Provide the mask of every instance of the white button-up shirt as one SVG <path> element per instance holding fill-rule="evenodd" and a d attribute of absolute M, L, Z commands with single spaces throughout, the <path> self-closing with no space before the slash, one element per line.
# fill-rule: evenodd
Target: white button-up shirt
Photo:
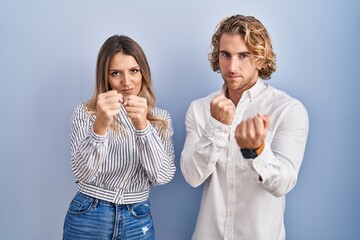
<path fill-rule="evenodd" d="M 285 196 L 296 184 L 298 172 L 302 162 L 308 134 L 309 123 L 307 111 L 301 102 L 266 84 L 260 78 L 252 88 L 244 92 L 237 106 L 234 120 L 231 126 L 225 125 L 212 118 L 210 112 L 210 101 L 221 92 L 225 93 L 225 88 L 210 95 L 192 102 L 186 116 L 186 138 L 180 161 L 181 170 L 185 179 L 191 186 L 196 187 L 204 183 L 200 209 L 196 226 L 192 239 L 199 240 L 237 239 L 246 240 L 285 240 L 284 216 L 285 204 Z M 243 120 L 256 116 L 257 112 L 270 116 L 270 126 L 265 141 L 265 147 L 261 154 L 254 159 L 244 159 L 236 142 L 234 135 L 236 126 Z"/>

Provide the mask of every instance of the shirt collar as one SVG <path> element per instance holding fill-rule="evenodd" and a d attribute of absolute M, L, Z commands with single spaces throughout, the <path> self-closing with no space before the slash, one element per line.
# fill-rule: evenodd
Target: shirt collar
<path fill-rule="evenodd" d="M 258 78 L 258 79 L 254 86 L 244 92 L 240 100 L 247 98 L 247 97 L 250 98 L 250 102 L 251 101 L 257 97 L 266 87 L 266 85 L 262 79 L 260 78 Z M 226 92 L 227 88 L 225 84 L 222 87 L 221 91 L 226 97 Z"/>

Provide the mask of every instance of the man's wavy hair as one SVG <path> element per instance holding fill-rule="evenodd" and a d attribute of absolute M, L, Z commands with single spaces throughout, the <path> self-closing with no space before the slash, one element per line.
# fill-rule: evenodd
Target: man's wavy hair
<path fill-rule="evenodd" d="M 266 80 L 270 79 L 271 74 L 276 71 L 276 55 L 273 51 L 271 40 L 269 35 L 266 29 L 260 21 L 255 18 L 251 16 L 233 15 L 233 16 L 223 19 L 217 26 L 211 42 L 212 46 L 212 51 L 209 55 L 209 60 L 213 71 L 218 72 L 220 71 L 219 62 L 219 44 L 222 34 L 239 34 L 243 37 L 246 44 L 250 51 L 250 54 L 254 56 L 254 64 L 257 66 L 262 66 L 259 69 L 259 74 L 260 78 Z"/>

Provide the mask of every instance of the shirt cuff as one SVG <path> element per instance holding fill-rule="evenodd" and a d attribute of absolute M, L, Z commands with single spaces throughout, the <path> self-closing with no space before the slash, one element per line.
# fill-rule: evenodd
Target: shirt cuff
<path fill-rule="evenodd" d="M 135 128 L 135 135 L 138 137 L 143 137 L 147 135 L 151 130 L 151 123 L 150 125 L 149 121 L 147 121 L 147 125 L 146 125 L 145 129 L 141 130 L 136 130 Z"/>
<path fill-rule="evenodd" d="M 206 124 L 204 131 L 205 135 L 209 137 L 210 138 L 215 139 L 215 143 L 217 143 L 217 142 L 221 145 L 218 147 L 222 147 L 226 146 L 224 144 L 228 142 L 228 137 L 231 130 L 231 126 L 224 124 L 218 121 L 212 117 L 210 117 L 208 124 Z"/>
<path fill-rule="evenodd" d="M 265 142 L 264 148 L 262 152 L 256 158 L 252 160 L 252 164 L 257 173 L 261 176 L 258 178 L 263 180 L 260 182 L 262 182 L 266 179 L 268 179 L 269 175 L 267 170 L 269 163 L 268 159 L 272 159 L 272 157 L 268 155 L 271 153 L 270 145 Z"/>
<path fill-rule="evenodd" d="M 224 124 L 211 117 L 210 118 L 204 129 L 204 136 L 208 137 L 208 141 L 212 142 L 214 144 L 210 154 L 210 157 L 207 166 L 208 169 L 211 170 L 215 167 L 214 163 L 216 163 L 219 157 L 221 150 L 224 149 L 228 146 L 229 142 L 228 138 L 232 127 Z"/>
<path fill-rule="evenodd" d="M 108 129 L 105 134 L 106 135 L 100 135 L 95 133 L 93 129 L 93 125 L 91 125 L 90 134 L 91 138 L 95 141 L 93 142 L 101 143 L 106 141 L 107 139 L 108 133 Z"/>

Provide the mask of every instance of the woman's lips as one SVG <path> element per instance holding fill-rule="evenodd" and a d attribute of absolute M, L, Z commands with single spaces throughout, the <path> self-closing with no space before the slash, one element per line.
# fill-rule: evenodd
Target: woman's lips
<path fill-rule="evenodd" d="M 121 91 L 127 94 L 128 94 L 132 93 L 133 89 L 134 88 L 129 88 L 131 89 L 122 89 Z"/>

